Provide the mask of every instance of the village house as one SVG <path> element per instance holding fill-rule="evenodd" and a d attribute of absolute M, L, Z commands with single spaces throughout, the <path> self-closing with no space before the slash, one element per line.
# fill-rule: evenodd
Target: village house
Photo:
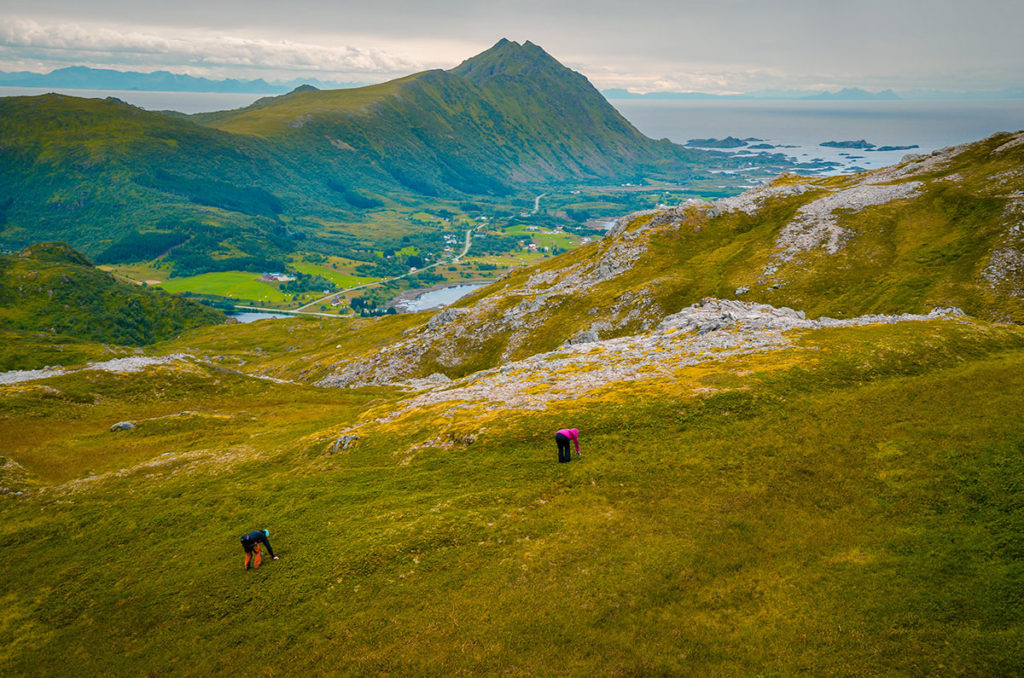
<path fill-rule="evenodd" d="M 273 273 L 264 273 L 260 278 L 260 280 L 268 282 L 290 282 L 296 280 L 296 276 L 290 276 L 283 273 L 271 272 Z"/>

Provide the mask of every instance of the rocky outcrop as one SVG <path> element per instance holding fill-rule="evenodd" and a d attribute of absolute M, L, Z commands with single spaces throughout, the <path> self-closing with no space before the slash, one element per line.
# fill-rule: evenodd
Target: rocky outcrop
<path fill-rule="evenodd" d="M 427 328 L 432 330 L 446 324 L 454 321 L 466 313 L 468 313 L 468 309 L 449 307 L 430 318 L 427 324 Z"/>
<path fill-rule="evenodd" d="M 761 210 L 769 200 L 801 195 L 809 191 L 820 189 L 818 185 L 806 182 L 792 183 L 793 175 L 787 174 L 769 184 L 746 191 L 739 195 L 714 201 L 715 215 L 732 212 L 742 212 L 746 214 L 755 214 Z"/>
<path fill-rule="evenodd" d="M 154 357 L 136 356 L 114 359 L 106 361 L 90 363 L 84 367 L 71 369 L 46 367 L 38 370 L 31 370 L 0 372 L 0 384 L 9 384 L 46 378 L 83 370 L 96 370 L 117 373 L 129 373 L 141 371 L 151 366 L 164 365 L 185 361 L 194 357 L 184 353 L 176 353 L 165 356 Z"/>
<path fill-rule="evenodd" d="M 997 289 L 1003 288 L 1009 295 L 1017 297 L 1024 297 L 1024 252 L 1012 247 L 1005 247 L 994 252 L 991 256 L 987 265 L 980 275 L 986 280 L 992 288 Z"/>
<path fill-rule="evenodd" d="M 870 206 L 882 205 L 898 200 L 911 198 L 917 195 L 921 185 L 919 181 L 895 184 L 865 183 L 827 194 L 804 205 L 798 210 L 794 219 L 787 223 L 775 241 L 776 261 L 785 262 L 792 261 L 799 253 L 821 248 L 831 255 L 836 254 L 852 235 L 852 231 L 839 224 L 838 213 L 855 214 Z"/>
<path fill-rule="evenodd" d="M 732 300 L 706 299 L 664 319 L 658 330 L 676 329 L 686 332 L 695 332 L 700 335 L 727 329 L 737 328 L 743 331 L 809 329 L 819 329 L 829 327 L 847 327 L 882 323 L 886 324 L 946 318 L 965 317 L 964 311 L 955 307 L 933 309 L 929 314 L 903 314 L 887 315 L 871 314 L 848 319 L 836 319 L 825 317 L 813 320 L 807 319 L 804 312 L 783 307 L 779 308 L 770 305 Z"/>
<path fill-rule="evenodd" d="M 333 442 L 328 451 L 330 453 L 335 453 L 339 451 L 346 451 L 352 447 L 361 437 L 357 435 L 341 435 Z"/>
<path fill-rule="evenodd" d="M 472 407 L 480 403 L 494 403 L 506 408 L 541 409 L 558 400 L 575 399 L 613 384 L 652 379 L 671 379 L 679 369 L 736 356 L 776 351 L 793 347 L 798 332 L 826 328 L 939 320 L 966 321 L 963 312 L 956 308 L 938 308 L 927 314 L 868 315 L 849 319 L 808 319 L 802 311 L 734 300 L 706 299 L 667 317 L 654 331 L 631 336 L 585 343 L 567 344 L 556 350 L 479 372 L 412 397 L 398 410 L 374 423 L 390 421 L 423 407 L 447 403 L 453 408 Z"/>

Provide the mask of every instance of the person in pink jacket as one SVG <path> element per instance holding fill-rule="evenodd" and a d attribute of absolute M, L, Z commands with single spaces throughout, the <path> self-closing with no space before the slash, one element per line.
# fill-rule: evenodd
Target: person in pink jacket
<path fill-rule="evenodd" d="M 570 440 L 574 443 L 577 455 L 580 456 L 580 451 L 578 439 L 578 429 L 562 429 L 556 432 L 555 438 L 558 449 L 558 457 L 560 463 L 571 462 L 571 452 L 569 444 Z"/>

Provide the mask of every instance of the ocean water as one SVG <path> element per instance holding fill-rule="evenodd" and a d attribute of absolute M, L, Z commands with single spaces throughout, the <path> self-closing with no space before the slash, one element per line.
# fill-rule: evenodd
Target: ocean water
<path fill-rule="evenodd" d="M 734 137 L 744 139 L 753 137 L 778 147 L 766 152 L 783 153 L 797 160 L 807 162 L 816 158 L 839 163 L 840 167 L 824 171 L 828 173 L 859 168 L 870 169 L 896 163 L 907 153 L 927 153 L 939 148 L 982 139 L 1000 131 L 1018 131 L 1024 128 L 1024 99 L 1012 100 L 938 101 L 670 101 L 614 100 L 610 102 L 643 133 L 654 138 L 667 138 L 680 144 L 694 139 Z M 820 143 L 827 141 L 854 141 L 863 139 L 878 146 L 920 146 L 916 149 L 883 152 L 821 147 Z M 744 153 L 743 148 L 730 151 Z"/>

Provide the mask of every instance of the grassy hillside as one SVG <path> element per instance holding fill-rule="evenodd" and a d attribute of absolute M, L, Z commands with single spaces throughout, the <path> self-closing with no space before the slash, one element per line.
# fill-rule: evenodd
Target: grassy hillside
<path fill-rule="evenodd" d="M 95 268 L 84 256 L 62 243 L 40 243 L 16 255 L 0 257 L 0 330 L 10 342 L 0 359 L 0 369 L 24 369 L 74 361 L 79 353 L 73 352 L 63 357 L 54 355 L 54 348 L 71 339 L 139 346 L 169 339 L 191 328 L 222 323 L 225 318 L 222 313 L 191 301 L 156 290 L 119 283 L 112 276 Z M 46 331 L 46 340 L 37 342 L 51 347 L 44 352 L 17 350 L 31 331 Z"/>
<path fill-rule="evenodd" d="M 934 307 L 958 306 L 972 316 L 1002 321 L 1024 322 L 1024 168 L 1024 133 L 1002 135 L 874 172 L 830 178 L 783 177 L 767 187 L 716 204 L 642 212 L 621 220 L 614 236 L 516 272 L 456 304 L 465 312 L 444 325 L 426 326 L 396 342 L 388 353 L 314 356 L 330 383 L 360 383 L 368 373 L 380 383 L 439 372 L 455 378 L 556 347 L 590 332 L 590 339 L 622 336 L 656 326 L 663 317 L 708 297 L 738 299 L 800 309 L 813 318 L 824 316 L 846 318 L 869 313 L 926 313 Z"/>
<path fill-rule="evenodd" d="M 902 674 L 1005 675 L 1021 664 L 1021 455 L 1024 445 L 1015 413 L 1024 405 L 1024 333 L 1008 326 L 936 321 L 802 333 L 791 349 L 724 360 L 568 399 L 549 410 L 440 405 L 386 419 L 406 406 L 387 391 L 317 389 L 259 381 L 208 367 L 166 366 L 137 376 L 82 373 L 2 388 L 4 455 L 0 531 L 5 667 L 17 675 L 63 674 L 72 656 L 76 675 L 129 674 L 163 669 L 205 675 L 234 672 L 241 663 L 269 673 L 337 674 L 390 673 L 642 674 Z M 237 535 L 256 526 L 269 526 L 280 561 L 243 572 Z M 569 424 L 581 428 L 584 458 L 556 465 L 551 432 Z M 362 439 L 348 450 L 325 454 L 335 435 L 361 421 Z M 129 418 L 138 428 L 112 434 L 109 425 Z"/>
<path fill-rule="evenodd" d="M 0 233 L 6 245 L 23 246 L 43 240 L 62 239 L 98 258 L 113 246 L 116 261 L 154 258 L 176 245 L 179 259 L 236 248 L 254 255 L 279 256 L 292 246 L 276 219 L 283 207 L 280 197 L 282 182 L 295 181 L 287 165 L 256 140 L 239 138 L 184 121 L 139 109 L 116 100 L 82 99 L 53 94 L 36 97 L 5 97 L 0 100 L 0 135 L 5 139 L 0 155 L 0 193 L 6 197 L 0 207 Z M 152 252 L 147 238 L 174 233 L 160 251 Z M 117 246 L 130 252 L 117 255 Z"/>

